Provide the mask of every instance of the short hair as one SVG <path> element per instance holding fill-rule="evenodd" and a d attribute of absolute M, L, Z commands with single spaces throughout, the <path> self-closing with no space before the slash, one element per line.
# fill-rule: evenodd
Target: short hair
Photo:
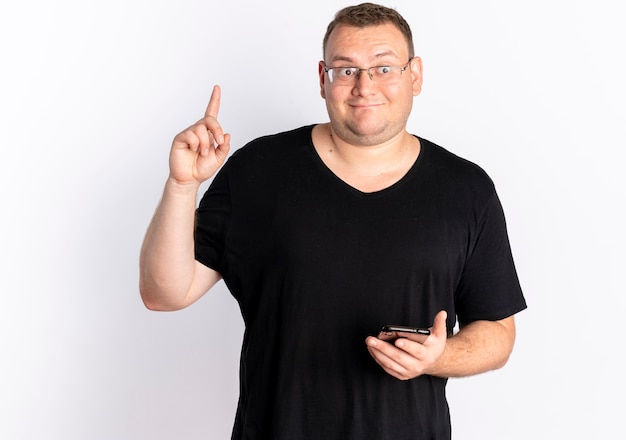
<path fill-rule="evenodd" d="M 390 23 L 396 26 L 404 36 L 408 46 L 409 58 L 414 58 L 414 44 L 411 30 L 409 25 L 403 17 L 394 9 L 371 3 L 364 3 L 347 7 L 340 10 L 335 15 L 334 20 L 329 23 L 323 42 L 323 56 L 325 56 L 325 49 L 329 38 L 332 32 L 340 24 L 362 28 Z"/>

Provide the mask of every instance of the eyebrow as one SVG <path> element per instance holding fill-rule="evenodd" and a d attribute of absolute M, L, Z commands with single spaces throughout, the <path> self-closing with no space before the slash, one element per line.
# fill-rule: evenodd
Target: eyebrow
<path fill-rule="evenodd" d="M 338 55 L 333 57 L 330 61 L 332 62 L 343 61 L 351 63 L 355 62 L 352 58 L 347 56 Z M 397 57 L 397 56 L 394 52 L 389 50 L 390 51 L 386 51 L 376 54 L 374 58 L 379 59 L 392 55 L 391 56 Z"/>

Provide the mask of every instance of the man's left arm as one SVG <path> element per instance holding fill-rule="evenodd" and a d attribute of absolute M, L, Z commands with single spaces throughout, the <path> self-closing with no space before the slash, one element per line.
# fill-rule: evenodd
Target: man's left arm
<path fill-rule="evenodd" d="M 515 338 L 515 328 L 514 315 L 497 321 L 489 321 L 483 320 L 475 321 L 463 326 L 457 334 L 447 339 L 443 353 L 435 363 L 425 373 L 441 377 L 465 377 L 501 368 L 506 364 L 513 349 Z"/>
<path fill-rule="evenodd" d="M 382 368 L 397 379 L 406 380 L 425 374 L 441 377 L 465 377 L 501 368 L 506 364 L 513 349 L 515 338 L 515 328 L 514 315 L 498 321 L 475 321 L 461 327 L 457 334 L 447 338 L 446 319 L 446 312 L 442 311 L 436 316 L 431 335 L 422 343 L 411 340 L 409 336 L 397 339 L 394 343 L 389 343 L 370 336 L 366 342 L 371 355 Z"/>

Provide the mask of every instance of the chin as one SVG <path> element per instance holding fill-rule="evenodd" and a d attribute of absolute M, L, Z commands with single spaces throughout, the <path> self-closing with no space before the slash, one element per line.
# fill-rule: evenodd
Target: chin
<path fill-rule="evenodd" d="M 388 125 L 374 126 L 370 125 L 362 126 L 348 126 L 346 131 L 348 136 L 352 139 L 351 142 L 357 144 L 365 146 L 375 146 L 384 143 L 397 135 L 397 131 L 387 124 Z"/>
<path fill-rule="evenodd" d="M 386 142 L 392 138 L 389 134 L 383 133 L 352 133 L 350 137 L 345 140 L 354 145 L 367 147 L 380 145 Z"/>

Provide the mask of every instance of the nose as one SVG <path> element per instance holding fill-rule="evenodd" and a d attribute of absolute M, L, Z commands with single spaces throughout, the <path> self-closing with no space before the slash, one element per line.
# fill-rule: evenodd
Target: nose
<path fill-rule="evenodd" d="M 364 92 L 363 91 L 375 86 L 375 84 L 373 79 L 373 75 L 370 69 L 360 69 L 357 75 L 353 90 L 353 93 L 359 94 Z"/>
<path fill-rule="evenodd" d="M 372 68 L 368 68 L 366 69 L 359 69 L 357 76 L 357 81 L 359 81 L 363 73 L 365 72 L 371 81 L 373 81 L 373 77 Z"/>

